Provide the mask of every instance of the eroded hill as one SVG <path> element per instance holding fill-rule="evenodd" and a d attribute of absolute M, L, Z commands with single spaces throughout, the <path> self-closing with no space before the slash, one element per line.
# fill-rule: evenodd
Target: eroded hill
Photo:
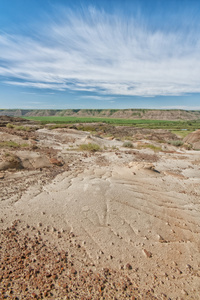
<path fill-rule="evenodd" d="M 2 109 L 0 112 L 0 116 L 6 115 L 11 116 L 19 117 L 24 116 L 28 117 L 33 116 L 63 116 L 86 117 L 103 117 L 131 119 L 145 119 L 166 120 L 193 120 L 200 119 L 200 111 L 173 110 L 137 109 L 78 109 L 56 110 L 49 110 L 45 109 L 43 110 L 39 109 L 37 110 L 9 109 L 11 110 Z"/>

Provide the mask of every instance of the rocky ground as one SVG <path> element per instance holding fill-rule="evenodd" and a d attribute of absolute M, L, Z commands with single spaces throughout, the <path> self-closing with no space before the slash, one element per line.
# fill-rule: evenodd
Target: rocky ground
<path fill-rule="evenodd" d="M 93 133 L 77 130 L 78 126 L 50 129 L 49 126 L 42 128 L 33 124 L 25 124 L 19 128 L 19 123 L 7 126 L 5 121 L 0 128 L 0 227 L 1 231 L 0 256 L 0 299 L 7 299 L 200 299 L 200 184 L 200 151 L 185 150 L 189 147 L 174 147 L 167 140 L 176 140 L 175 136 L 165 131 L 151 131 L 139 130 L 123 127 L 106 129 L 99 128 Z M 83 145 L 90 145 L 87 150 Z"/>

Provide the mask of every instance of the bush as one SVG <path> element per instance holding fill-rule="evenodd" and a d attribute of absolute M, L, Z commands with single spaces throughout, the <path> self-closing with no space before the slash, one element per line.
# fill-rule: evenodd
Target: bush
<path fill-rule="evenodd" d="M 133 148 L 133 144 L 129 141 L 123 143 L 123 147 L 132 148 Z"/>
<path fill-rule="evenodd" d="M 186 150 L 191 150 L 193 148 L 192 144 L 184 143 L 183 146 Z"/>
<path fill-rule="evenodd" d="M 10 123 L 9 123 L 5 126 L 8 128 L 14 128 L 14 125 Z"/>
<path fill-rule="evenodd" d="M 168 143 L 174 146 L 179 147 L 177 146 L 182 146 L 184 144 L 182 140 L 171 140 L 173 141 L 169 141 Z"/>
<path fill-rule="evenodd" d="M 80 150 L 85 151 L 89 151 L 93 152 L 100 151 L 101 149 L 99 145 L 98 144 L 90 143 L 88 144 L 81 144 L 79 147 Z"/>

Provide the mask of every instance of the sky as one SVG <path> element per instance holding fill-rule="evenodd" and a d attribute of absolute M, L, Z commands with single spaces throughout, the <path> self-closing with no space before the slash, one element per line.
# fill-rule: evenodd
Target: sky
<path fill-rule="evenodd" d="M 117 108 L 121 109 L 132 108 L 200 110 L 200 0 L 66 0 L 0 0 L 0 108 L 41 109 L 52 109 Z"/>

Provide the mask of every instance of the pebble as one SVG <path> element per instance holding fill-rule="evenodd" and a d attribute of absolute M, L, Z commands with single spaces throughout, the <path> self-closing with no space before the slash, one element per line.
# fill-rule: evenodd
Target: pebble
<path fill-rule="evenodd" d="M 143 249 L 143 253 L 147 258 L 151 258 L 152 257 L 152 253 L 148 251 L 145 249 Z"/>
<path fill-rule="evenodd" d="M 167 242 L 162 236 L 158 235 L 158 241 L 161 243 L 167 243 Z"/>
<path fill-rule="evenodd" d="M 132 267 L 128 262 L 126 265 L 126 269 L 129 270 L 133 269 L 132 268 Z"/>
<path fill-rule="evenodd" d="M 183 289 L 182 288 L 181 293 L 184 295 L 188 295 L 187 291 Z"/>
<path fill-rule="evenodd" d="M 4 173 L 0 173 L 0 179 L 4 179 L 5 176 Z"/>

